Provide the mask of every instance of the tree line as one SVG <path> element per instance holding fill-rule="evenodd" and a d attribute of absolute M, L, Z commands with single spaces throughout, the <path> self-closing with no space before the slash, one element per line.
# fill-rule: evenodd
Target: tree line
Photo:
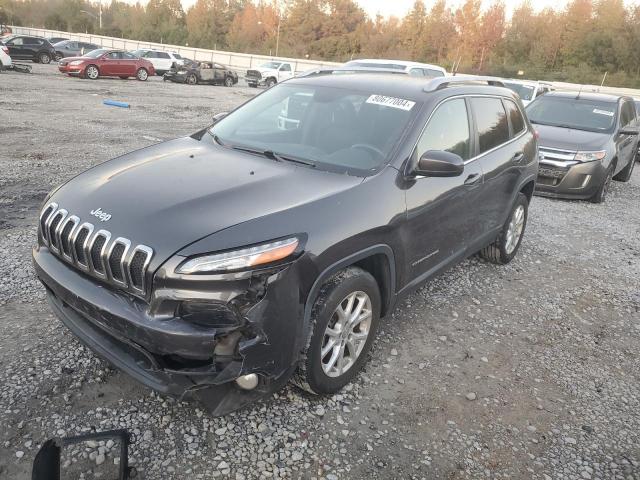
<path fill-rule="evenodd" d="M 513 77 L 520 74 L 526 78 L 599 84 L 607 71 L 606 85 L 640 87 L 640 5 L 625 6 L 622 0 L 572 0 L 562 9 L 534 9 L 532 1 L 526 0 L 514 9 L 511 18 L 507 18 L 504 1 L 496 0 L 483 9 L 481 0 L 466 0 L 454 9 L 444 0 L 429 1 L 429 9 L 422 0 L 416 0 L 411 10 L 402 18 L 377 16 L 371 19 L 354 0 L 199 0 L 185 11 L 179 0 L 150 0 L 145 4 L 130 4 L 115 0 L 102 4 L 102 29 L 99 28 L 99 3 L 86 0 L 0 0 L 0 23 L 82 32 L 211 49 L 275 55 L 276 45 L 280 56 L 336 61 L 367 57 L 403 59 L 438 64 L 450 70 Z"/>

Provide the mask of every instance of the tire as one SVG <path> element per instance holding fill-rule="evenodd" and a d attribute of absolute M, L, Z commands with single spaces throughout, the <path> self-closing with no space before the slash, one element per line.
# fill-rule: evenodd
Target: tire
<path fill-rule="evenodd" d="M 119 78 L 125 80 L 129 78 L 128 76 L 119 76 Z"/>
<path fill-rule="evenodd" d="M 58 62 L 63 58 L 63 56 L 57 53 L 56 54 L 54 57 L 54 59 L 57 63 Z"/>
<path fill-rule="evenodd" d="M 257 88 L 257 83 L 248 83 L 248 86 L 251 88 Z"/>
<path fill-rule="evenodd" d="M 226 76 L 224 82 L 224 86 L 228 87 L 232 87 L 234 84 L 233 78 L 229 76 Z"/>
<path fill-rule="evenodd" d="M 372 275 L 357 267 L 349 267 L 332 276 L 321 288 L 311 314 L 312 330 L 310 338 L 302 354 L 300 363 L 293 380 L 294 384 L 313 394 L 327 394 L 337 392 L 354 378 L 365 363 L 376 333 L 380 319 L 381 296 L 377 283 Z M 361 303 L 359 321 L 348 327 L 339 326 L 341 321 L 348 323 L 349 319 L 338 315 L 338 308 L 354 314 Z M 354 335 L 361 338 L 354 344 Z M 323 357 L 322 348 L 327 348 Z M 327 346 L 333 341 L 333 347 Z"/>
<path fill-rule="evenodd" d="M 51 61 L 51 56 L 47 53 L 43 52 L 39 54 L 38 55 L 38 62 L 42 64 L 49 64 Z"/>
<path fill-rule="evenodd" d="M 491 244 L 481 249 L 479 253 L 480 257 L 494 264 L 507 264 L 515 257 L 518 251 L 525 233 L 528 214 L 528 199 L 524 194 L 518 193 L 516 200 L 502 229 L 496 240 Z M 515 239 L 513 235 L 516 235 Z"/>
<path fill-rule="evenodd" d="M 84 76 L 89 79 L 94 80 L 96 80 L 99 76 L 99 70 L 97 66 L 95 65 L 90 65 L 85 68 Z"/>
<path fill-rule="evenodd" d="M 624 182 L 628 182 L 632 176 L 633 170 L 635 166 L 637 154 L 629 161 L 627 166 L 621 170 L 618 174 L 613 177 L 613 180 Z"/>
<path fill-rule="evenodd" d="M 269 78 L 266 82 L 266 87 L 269 88 L 270 88 L 276 85 L 277 81 L 273 78 Z"/>
<path fill-rule="evenodd" d="M 146 81 L 148 78 L 148 73 L 146 69 L 141 67 L 136 72 L 136 76 L 137 80 L 142 81 Z"/>
<path fill-rule="evenodd" d="M 189 84 L 190 85 L 195 85 L 198 83 L 197 78 L 195 74 L 189 74 L 186 78 L 185 83 Z"/>
<path fill-rule="evenodd" d="M 615 164 L 611 164 L 607 170 L 604 178 L 596 193 L 589 199 L 591 203 L 602 203 L 605 201 L 609 188 L 613 176 L 613 172 L 615 168 Z"/>

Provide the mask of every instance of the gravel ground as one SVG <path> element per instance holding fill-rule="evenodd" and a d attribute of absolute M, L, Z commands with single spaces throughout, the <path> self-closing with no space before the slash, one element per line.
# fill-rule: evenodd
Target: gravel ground
<path fill-rule="evenodd" d="M 222 478 L 430 479 L 493 478 L 576 479 L 640 479 L 640 168 L 628 184 L 614 183 L 605 205 L 534 198 L 527 233 L 518 257 L 508 266 L 496 267 L 473 257 L 429 283 L 403 301 L 383 325 L 366 371 L 340 394 L 316 399 L 290 386 L 266 402 L 222 418 L 211 418 L 197 406 L 160 397 L 112 368 L 81 346 L 50 312 L 29 263 L 40 203 L 48 190 L 86 168 L 133 149 L 192 132 L 207 124 L 213 114 L 243 102 L 257 91 L 251 89 L 164 84 L 156 78 L 146 83 L 106 79 L 93 82 L 62 77 L 53 66 L 34 65 L 33 75 L 0 74 L 0 387 L 0 479 L 30 478 L 31 463 L 42 441 L 52 436 L 124 427 L 138 435 L 130 456 L 143 479 Z M 74 458 L 88 457 L 87 479 L 95 463 L 113 464 L 114 448 L 98 444 L 77 451 Z M 131 102 L 130 110 L 102 106 L 104 97 Z"/>

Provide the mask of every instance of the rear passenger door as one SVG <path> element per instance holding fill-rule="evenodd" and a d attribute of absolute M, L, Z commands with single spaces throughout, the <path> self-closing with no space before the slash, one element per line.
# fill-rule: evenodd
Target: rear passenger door
<path fill-rule="evenodd" d="M 422 279 L 432 274 L 454 261 L 464 257 L 467 245 L 478 229 L 476 211 L 479 207 L 472 205 L 470 200 L 482 186 L 482 173 L 480 163 L 472 160 L 473 139 L 467 104 L 464 98 L 447 99 L 435 109 L 427 123 L 414 151 L 411 160 L 413 165 L 427 150 L 443 150 L 458 154 L 466 163 L 463 174 L 455 177 L 416 177 L 409 185 L 406 191 L 408 226 L 408 234 L 406 240 L 410 276 L 413 280 Z"/>
<path fill-rule="evenodd" d="M 629 162 L 634 161 L 634 155 L 637 149 L 637 135 L 625 135 L 617 133 L 615 139 L 617 145 L 619 158 L 616 170 L 616 172 L 624 168 Z M 618 129 L 627 128 L 633 129 L 636 128 L 636 115 L 635 108 L 631 101 L 624 99 L 621 100 L 620 115 Z"/>
<path fill-rule="evenodd" d="M 532 136 L 526 137 L 526 125 L 521 110 L 514 101 L 497 97 L 484 96 L 469 98 L 473 114 L 476 139 L 476 158 L 481 163 L 484 174 L 484 183 L 477 210 L 483 230 L 479 238 L 480 244 L 486 243 L 487 237 L 492 237 L 497 229 L 503 225 L 511 208 L 521 171 L 528 159 L 535 155 L 528 143 L 532 140 Z"/>

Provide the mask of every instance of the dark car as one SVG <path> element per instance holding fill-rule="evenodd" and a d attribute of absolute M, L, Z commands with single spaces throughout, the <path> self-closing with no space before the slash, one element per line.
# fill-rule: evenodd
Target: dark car
<path fill-rule="evenodd" d="M 97 49 L 101 48 L 100 46 L 86 42 L 71 40 L 65 40 L 53 45 L 55 49 L 55 60 L 58 61 L 63 58 L 72 57 L 78 57 Z"/>
<path fill-rule="evenodd" d="M 155 72 L 153 65 L 147 60 L 134 56 L 132 53 L 120 50 L 104 49 L 96 49 L 80 57 L 72 57 L 61 59 L 58 63 L 59 72 L 74 76 L 95 80 L 101 77 L 119 77 L 123 79 L 134 77 L 141 81 L 146 81 L 149 76 L 153 76 Z"/>
<path fill-rule="evenodd" d="M 186 83 L 191 85 L 202 84 L 223 85 L 230 87 L 238 83 L 238 76 L 236 72 L 221 64 L 216 62 L 197 62 L 183 65 L 179 65 L 167 72 L 163 76 L 163 80 L 179 83 Z"/>
<path fill-rule="evenodd" d="M 41 63 L 46 64 L 50 63 L 55 57 L 55 49 L 45 38 L 33 36 L 21 35 L 13 35 L 2 39 L 9 50 L 9 53 L 13 60 L 30 60 Z"/>
<path fill-rule="evenodd" d="M 478 252 L 492 263 L 507 263 L 515 256 L 522 240 L 538 165 L 536 138 L 517 97 L 508 89 L 453 77 L 430 80 L 407 76 L 348 74 L 294 78 L 266 91 L 199 132 L 124 155 L 80 174 L 47 196 L 40 216 L 38 242 L 32 253 L 37 275 L 45 286 L 53 311 L 87 346 L 147 386 L 165 394 L 201 400 L 214 415 L 226 413 L 280 389 L 289 380 L 316 394 L 336 392 L 353 378 L 365 363 L 381 317 L 389 316 L 400 298 L 443 270 Z M 287 100 L 303 94 L 310 98 L 296 128 L 280 130 L 278 119 Z"/>
<path fill-rule="evenodd" d="M 47 40 L 53 45 L 55 45 L 57 43 L 68 40 L 68 38 L 62 37 L 47 37 Z"/>
<path fill-rule="evenodd" d="M 604 201 L 611 179 L 627 182 L 631 177 L 638 148 L 638 122 L 633 98 L 593 93 L 565 92 L 550 92 L 527 105 L 527 113 L 531 122 L 535 125 L 540 137 L 540 168 L 536 185 L 536 193 L 547 196 L 572 199 L 588 199 L 596 204 Z"/>

